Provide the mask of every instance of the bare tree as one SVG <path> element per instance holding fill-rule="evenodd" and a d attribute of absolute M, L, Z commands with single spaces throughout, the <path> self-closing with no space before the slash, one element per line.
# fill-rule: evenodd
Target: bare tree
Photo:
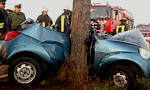
<path fill-rule="evenodd" d="M 77 80 L 75 80 L 78 85 L 83 85 L 87 79 L 88 78 L 87 74 L 88 76 L 87 63 L 87 46 L 85 45 L 85 41 L 88 36 L 89 36 L 90 26 L 90 10 L 91 0 L 74 0 L 73 3 L 73 11 L 72 16 L 71 39 L 71 53 L 69 61 L 68 59 L 69 68 L 68 68 L 70 72 L 70 74 Z"/>

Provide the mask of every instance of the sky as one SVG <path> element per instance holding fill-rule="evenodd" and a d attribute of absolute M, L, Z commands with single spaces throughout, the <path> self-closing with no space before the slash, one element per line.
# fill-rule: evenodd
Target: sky
<path fill-rule="evenodd" d="M 7 0 L 5 9 L 14 9 L 14 5 L 22 3 L 22 12 L 24 12 L 26 16 L 26 18 L 31 18 L 35 20 L 36 20 L 38 16 L 42 13 L 42 9 L 44 8 L 48 8 L 48 14 L 54 22 L 55 22 L 58 16 L 63 13 L 63 9 L 65 6 L 69 6 L 72 10 L 73 0 Z M 143 24 L 150 24 L 150 10 L 149 12 L 150 4 L 150 0 L 91 0 L 91 3 L 102 3 L 100 4 L 105 5 L 107 1 L 111 6 L 118 6 L 123 8 L 127 10 L 133 14 L 135 21 L 134 20 L 134 25 Z"/>

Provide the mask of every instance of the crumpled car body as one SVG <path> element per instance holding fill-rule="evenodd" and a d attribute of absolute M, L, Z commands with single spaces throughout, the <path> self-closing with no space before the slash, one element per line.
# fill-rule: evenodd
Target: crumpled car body
<path fill-rule="evenodd" d="M 142 35 L 139 30 L 133 30 L 118 34 L 108 39 L 102 40 L 104 39 L 99 39 L 97 35 L 97 41 L 95 43 L 95 56 L 94 63 L 95 71 L 98 71 L 98 69 L 104 66 L 108 66 L 106 65 L 111 64 L 114 62 L 121 61 L 128 61 L 133 63 L 137 65 L 143 72 L 146 78 L 148 78 L 150 75 L 150 58 L 146 59 L 143 58 L 140 54 L 139 48 L 143 48 L 149 51 L 150 51 L 149 47 L 147 43 Z M 99 57 L 97 57 L 98 52 L 100 54 L 102 55 Z"/>
<path fill-rule="evenodd" d="M 150 77 L 150 50 L 148 44 L 139 30 L 131 30 L 121 33 L 120 33 L 110 38 L 105 39 L 101 39 L 96 33 L 95 35 L 95 39 L 96 39 L 94 47 L 94 70 L 95 71 L 99 74 L 106 76 L 108 75 L 109 79 L 109 80 L 113 81 L 116 85 L 124 89 L 132 89 L 136 87 L 136 86 L 130 84 L 135 83 L 137 83 L 137 76 L 144 77 L 147 79 Z M 135 78 L 134 80 L 132 79 Z M 132 74 L 134 75 L 131 75 Z"/>
<path fill-rule="evenodd" d="M 13 58 L 16 57 L 18 57 L 21 53 L 25 55 L 25 57 L 27 53 L 34 54 L 40 57 L 45 63 L 50 64 L 53 66 L 53 69 L 60 68 L 60 67 L 63 63 L 65 61 L 65 57 L 68 57 L 70 52 L 70 39 L 69 35 L 64 33 L 58 32 L 55 30 L 43 28 L 43 27 L 35 23 L 29 27 L 24 30 L 20 31 L 21 32 L 18 36 L 13 39 L 9 41 L 1 41 L 2 46 L 1 49 L 2 54 L 1 55 L 2 61 L 7 64 L 8 62 L 8 64 L 13 62 Z M 58 65 L 58 64 L 60 64 L 59 68 Z M 54 69 L 53 71 L 55 71 Z"/>

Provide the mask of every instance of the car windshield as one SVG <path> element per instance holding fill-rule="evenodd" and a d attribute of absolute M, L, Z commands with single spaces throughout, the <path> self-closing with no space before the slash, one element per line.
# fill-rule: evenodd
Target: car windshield
<path fill-rule="evenodd" d="M 131 30 L 121 33 L 117 34 L 114 36 L 106 40 L 108 40 L 115 41 L 129 43 L 134 45 L 139 46 L 145 49 L 150 51 L 150 49 L 145 39 L 144 40 L 144 36 L 141 34 L 140 30 L 136 29 L 135 30 Z"/>
<path fill-rule="evenodd" d="M 111 8 L 109 7 L 91 7 L 91 11 L 90 9 L 91 15 L 91 19 L 109 19 L 111 14 Z"/>

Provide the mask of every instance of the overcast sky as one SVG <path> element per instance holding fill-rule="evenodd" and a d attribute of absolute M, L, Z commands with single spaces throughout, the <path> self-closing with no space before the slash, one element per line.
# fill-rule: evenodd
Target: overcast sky
<path fill-rule="evenodd" d="M 63 12 L 63 8 L 68 5 L 69 6 L 72 8 L 72 6 L 73 0 L 7 0 L 6 5 L 6 9 L 8 8 L 12 8 L 13 10 L 14 6 L 15 5 L 21 3 L 22 5 L 22 12 L 24 12 L 27 18 L 31 18 L 35 20 L 36 20 L 36 19 L 41 13 L 43 8 L 46 7 L 50 10 L 49 11 L 48 13 L 50 17 L 51 17 L 54 22 L 55 22 L 55 21 L 59 15 Z M 105 5 L 107 1 L 112 6 L 118 6 L 123 8 L 127 10 L 132 13 L 135 19 L 135 25 L 140 24 L 149 24 L 150 22 L 150 10 L 149 12 L 150 4 L 150 0 L 91 0 L 93 4 L 94 2 L 98 3 L 102 3 L 100 4 Z"/>

